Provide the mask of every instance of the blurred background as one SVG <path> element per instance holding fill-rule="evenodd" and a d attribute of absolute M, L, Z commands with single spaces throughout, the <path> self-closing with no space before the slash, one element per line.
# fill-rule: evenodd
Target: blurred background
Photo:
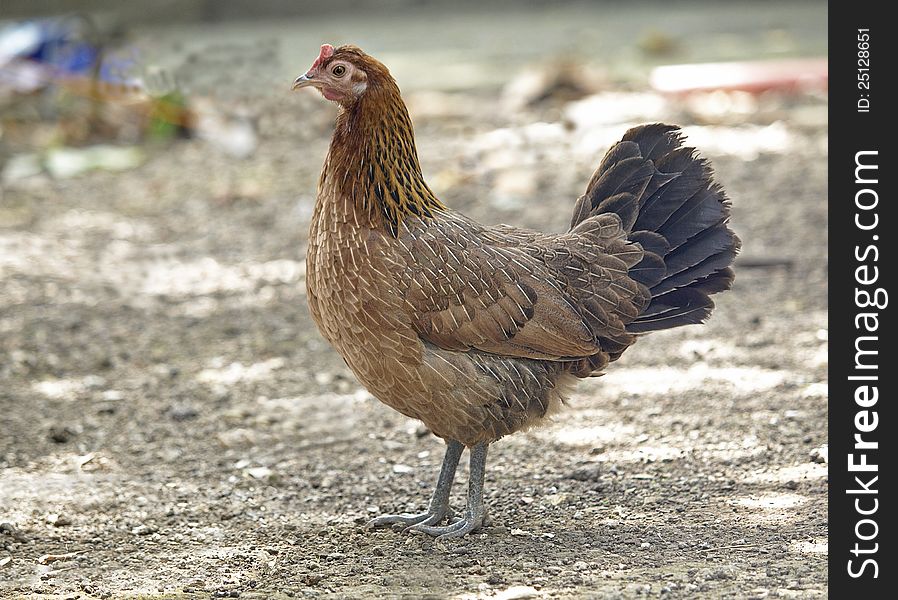
<path fill-rule="evenodd" d="M 513 2 L 194 0 L 145 2 L 0 0 L 0 598 L 76 593 L 99 598 L 207 593 L 269 598 L 278 594 L 435 597 L 579 597 L 587 588 L 626 598 L 649 593 L 666 597 L 808 595 L 825 593 L 827 13 L 821 2 Z M 425 501 L 440 461 L 441 442 L 369 396 L 315 330 L 306 307 L 304 280 L 306 236 L 336 108 L 314 92 L 289 92 L 293 79 L 307 70 L 322 43 L 358 45 L 390 67 L 410 108 L 425 176 L 442 201 L 478 220 L 561 232 L 601 155 L 633 125 L 656 120 L 682 124 L 689 143 L 710 159 L 734 206 L 733 226 L 744 241 L 735 290 L 720 296 L 709 324 L 657 334 L 637 344 L 600 380 L 584 382 L 555 425 L 500 441 L 492 455 L 487 496 L 492 509 L 491 545 L 475 539 L 443 553 L 429 541 L 359 528 L 373 514 L 416 507 Z"/>

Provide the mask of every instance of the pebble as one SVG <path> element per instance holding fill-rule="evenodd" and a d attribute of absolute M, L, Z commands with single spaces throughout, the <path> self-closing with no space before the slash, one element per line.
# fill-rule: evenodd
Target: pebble
<path fill-rule="evenodd" d="M 828 443 L 814 449 L 810 453 L 810 460 L 816 463 L 824 464 L 828 463 Z"/>
<path fill-rule="evenodd" d="M 602 468 L 599 464 L 589 465 L 578 468 L 568 474 L 567 478 L 577 481 L 592 482 L 598 482 L 601 480 Z"/>
<path fill-rule="evenodd" d="M 704 580 L 722 580 L 735 579 L 739 570 L 734 565 L 725 565 L 719 567 L 702 569 L 697 575 L 698 578 Z"/>
<path fill-rule="evenodd" d="M 149 535 L 157 531 L 152 527 L 144 524 L 132 528 L 131 533 L 135 535 L 141 535 L 139 536 Z"/>
<path fill-rule="evenodd" d="M 552 494 L 545 497 L 546 502 L 553 506 L 559 506 L 566 503 L 568 500 L 568 495 L 564 493 L 560 493 L 556 494 Z"/>
<path fill-rule="evenodd" d="M 185 404 L 174 404 L 166 411 L 166 415 L 171 419 L 177 422 L 187 421 L 197 417 L 199 413 L 193 406 Z"/>
<path fill-rule="evenodd" d="M 333 373 L 325 372 L 317 372 L 314 377 L 316 383 L 322 386 L 327 386 L 334 382 L 335 377 Z"/>
<path fill-rule="evenodd" d="M 504 590 L 499 592 L 492 598 L 495 600 L 521 600 L 538 597 L 539 593 L 536 588 L 529 586 L 512 586 Z"/>
<path fill-rule="evenodd" d="M 66 425 L 53 425 L 49 428 L 48 435 L 50 440 L 55 443 L 61 444 L 69 442 L 77 436 L 77 432 L 72 428 Z"/>
<path fill-rule="evenodd" d="M 270 477 L 273 473 L 272 469 L 268 467 L 263 466 L 261 467 L 246 468 L 245 472 L 255 479 L 265 479 Z"/>
<path fill-rule="evenodd" d="M 51 525 L 58 527 L 70 525 L 72 524 L 72 520 L 68 516 L 55 513 L 47 514 L 46 522 Z"/>

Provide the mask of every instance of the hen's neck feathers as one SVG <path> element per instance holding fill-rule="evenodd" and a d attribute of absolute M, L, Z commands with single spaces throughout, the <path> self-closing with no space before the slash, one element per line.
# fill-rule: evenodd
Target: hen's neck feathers
<path fill-rule="evenodd" d="M 320 183 L 323 189 L 331 190 L 331 201 L 347 202 L 356 219 L 364 219 L 372 226 L 381 226 L 395 238 L 403 220 L 408 214 L 430 219 L 435 211 L 445 209 L 424 181 L 417 154 L 411 120 L 396 83 L 388 76 L 369 78 L 367 89 L 356 102 L 340 111 Z"/>

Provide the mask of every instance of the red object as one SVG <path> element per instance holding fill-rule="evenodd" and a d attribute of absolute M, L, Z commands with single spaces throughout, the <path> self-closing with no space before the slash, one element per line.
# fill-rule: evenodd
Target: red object
<path fill-rule="evenodd" d="M 791 91 L 799 91 L 809 89 L 826 89 L 828 85 L 828 61 L 824 58 L 796 59 L 668 65 L 657 67 L 651 72 L 650 81 L 652 88 L 660 92 L 678 94 L 719 90 L 758 93 L 770 90 Z"/>
<path fill-rule="evenodd" d="M 319 55 L 310 67 L 309 72 L 313 71 L 323 62 L 329 58 L 333 55 L 335 50 L 333 46 L 329 44 L 323 44 L 320 48 L 320 53 Z"/>

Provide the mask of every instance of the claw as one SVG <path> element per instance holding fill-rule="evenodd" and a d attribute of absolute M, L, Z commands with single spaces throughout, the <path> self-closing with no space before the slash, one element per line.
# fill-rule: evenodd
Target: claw
<path fill-rule="evenodd" d="M 411 533 L 418 533 L 441 539 L 460 537 L 479 529 L 482 524 L 482 517 L 472 515 L 468 515 L 467 517 L 459 519 L 449 525 L 440 527 L 434 527 L 426 525 L 422 523 L 410 526 L 405 530 Z"/>
<path fill-rule="evenodd" d="M 366 529 L 373 529 L 386 526 L 401 525 L 408 527 L 416 525 L 433 517 L 431 513 L 422 513 L 418 514 L 404 514 L 382 515 L 367 522 Z"/>
<path fill-rule="evenodd" d="M 445 512 L 444 514 L 435 513 L 428 516 L 419 522 L 417 523 L 412 523 L 405 527 L 402 531 L 406 533 L 410 532 L 413 527 L 429 526 L 439 524 L 446 516 Z"/>

